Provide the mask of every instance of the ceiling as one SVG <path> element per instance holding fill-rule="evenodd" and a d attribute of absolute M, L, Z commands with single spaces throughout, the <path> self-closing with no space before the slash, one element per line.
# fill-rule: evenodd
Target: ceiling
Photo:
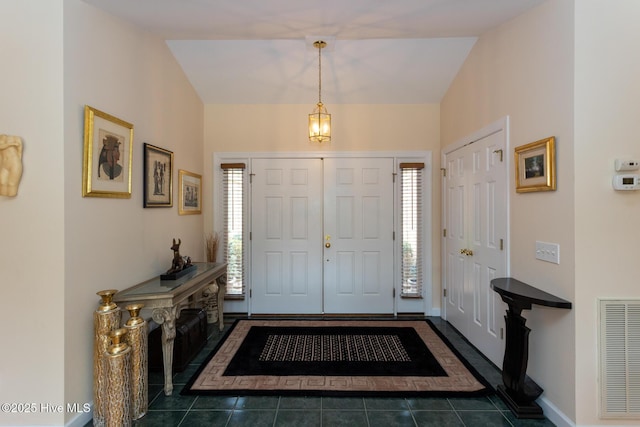
<path fill-rule="evenodd" d="M 164 39 L 180 65 L 205 104 L 316 104 L 318 96 L 318 49 L 313 47 L 313 41 L 321 39 L 329 44 L 322 52 L 322 99 L 329 109 L 331 104 L 398 104 L 439 103 L 479 35 L 540 4 L 542 0 L 235 0 L 84 0 L 85 2 L 127 21 Z"/>

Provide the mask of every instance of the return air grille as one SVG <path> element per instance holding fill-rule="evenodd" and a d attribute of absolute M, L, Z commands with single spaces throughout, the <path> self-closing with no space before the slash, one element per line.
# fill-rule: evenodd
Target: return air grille
<path fill-rule="evenodd" d="M 640 419 L 640 300 L 600 300 L 600 360 L 601 380 L 600 384 L 601 398 L 601 418 L 627 418 Z"/>

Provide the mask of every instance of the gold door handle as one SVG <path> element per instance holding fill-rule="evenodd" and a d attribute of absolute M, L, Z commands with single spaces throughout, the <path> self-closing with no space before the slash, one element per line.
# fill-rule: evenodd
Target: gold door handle
<path fill-rule="evenodd" d="M 460 250 L 460 254 L 466 255 L 469 256 L 473 256 L 473 251 L 465 248 Z"/>
<path fill-rule="evenodd" d="M 328 242 L 324 244 L 326 245 L 325 246 L 326 248 L 330 248 L 331 246 L 332 245 Z"/>

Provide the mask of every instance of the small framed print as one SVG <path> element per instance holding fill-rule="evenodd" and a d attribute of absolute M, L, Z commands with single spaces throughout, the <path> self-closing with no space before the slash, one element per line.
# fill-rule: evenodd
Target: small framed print
<path fill-rule="evenodd" d="M 84 109 L 84 139 L 82 197 L 131 198 L 131 182 L 133 143 L 133 125 L 106 113 L 86 105 Z"/>
<path fill-rule="evenodd" d="M 172 187 L 173 165 L 173 152 L 152 145 L 144 142 L 144 173 L 143 177 L 144 185 L 144 208 L 163 207 L 173 207 Z"/>
<path fill-rule="evenodd" d="M 550 137 L 521 146 L 515 148 L 516 192 L 520 193 L 525 192 L 551 191 L 556 190 L 555 138 Z"/>
<path fill-rule="evenodd" d="M 200 175 L 183 170 L 179 170 L 179 215 L 197 214 L 201 214 L 202 192 L 202 177 Z"/>

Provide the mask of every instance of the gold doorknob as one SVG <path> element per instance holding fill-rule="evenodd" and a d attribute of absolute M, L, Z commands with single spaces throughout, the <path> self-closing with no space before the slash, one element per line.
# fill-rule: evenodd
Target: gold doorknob
<path fill-rule="evenodd" d="M 473 256 L 473 251 L 465 248 L 460 250 L 460 254 L 466 255 L 469 256 Z"/>
<path fill-rule="evenodd" d="M 324 244 L 326 245 L 325 246 L 326 248 L 330 248 L 331 246 L 332 245 L 328 242 Z"/>

